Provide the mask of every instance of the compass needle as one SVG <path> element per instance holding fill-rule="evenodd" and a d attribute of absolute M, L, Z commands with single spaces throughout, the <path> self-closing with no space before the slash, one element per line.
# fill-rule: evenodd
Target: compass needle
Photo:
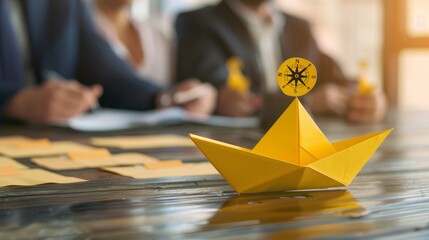
<path fill-rule="evenodd" d="M 307 86 L 304 81 L 300 78 L 299 80 L 298 78 L 299 82 L 301 82 L 306 88 Z"/>
<path fill-rule="evenodd" d="M 301 58 L 292 58 L 286 60 L 280 67 L 278 71 L 278 75 L 277 80 L 280 87 L 284 94 L 296 97 L 304 95 L 310 91 L 314 86 L 316 82 L 317 78 L 317 72 L 315 66 L 309 61 L 305 59 Z"/>
<path fill-rule="evenodd" d="M 292 75 L 294 75 L 294 71 L 288 66 L 287 66 L 291 73 L 290 75 L 294 76 Z"/>
<path fill-rule="evenodd" d="M 311 67 L 312 64 L 309 64 L 308 66 L 301 70 L 298 74 L 300 74 L 300 75 L 304 72 L 310 67 Z"/>

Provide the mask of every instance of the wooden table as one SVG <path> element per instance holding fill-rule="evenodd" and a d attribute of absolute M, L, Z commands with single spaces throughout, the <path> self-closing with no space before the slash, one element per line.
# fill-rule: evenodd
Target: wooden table
<path fill-rule="evenodd" d="M 237 195 L 221 176 L 154 179 L 150 180 L 136 180 L 93 169 L 66 171 L 59 171 L 60 174 L 85 178 L 88 182 L 74 184 L 0 188 L 0 239 L 48 238 L 53 239 L 148 239 L 156 238 L 193 239 L 227 238 L 232 239 L 287 238 L 358 238 L 362 237 L 394 239 L 429 238 L 429 113 L 415 112 L 395 112 L 383 124 L 371 126 L 353 126 L 337 120 L 322 119 L 317 122 L 329 139 L 333 141 L 391 127 L 396 128 L 353 182 L 347 189 L 269 193 L 265 194 Z M 190 132 L 251 148 L 264 133 L 257 129 L 231 129 L 184 125 L 171 127 L 146 129 L 119 133 L 132 135 L 143 134 L 172 133 L 185 135 Z M 20 134 L 31 137 L 47 137 L 53 140 L 67 139 L 86 143 L 89 137 L 112 134 L 84 134 L 65 129 L 35 126 L 2 126 L 0 130 L 0 135 L 13 135 Z M 206 161 L 196 148 L 173 148 L 141 151 L 162 159 L 181 158 L 187 162 Z M 35 167 L 25 159 L 20 159 L 28 165 Z"/>

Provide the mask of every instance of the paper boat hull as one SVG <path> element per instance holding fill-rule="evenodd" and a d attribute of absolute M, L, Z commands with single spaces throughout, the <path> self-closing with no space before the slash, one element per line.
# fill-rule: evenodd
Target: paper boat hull
<path fill-rule="evenodd" d="M 350 139 L 333 144 L 338 151 L 330 155 L 308 165 L 302 166 L 271 158 L 257 154 L 251 150 L 191 134 L 190 137 L 200 150 L 233 188 L 240 193 L 248 193 L 271 192 L 304 189 L 311 189 L 335 187 L 341 187 L 349 185 L 354 178 L 391 131 L 391 129 L 355 138 Z"/>

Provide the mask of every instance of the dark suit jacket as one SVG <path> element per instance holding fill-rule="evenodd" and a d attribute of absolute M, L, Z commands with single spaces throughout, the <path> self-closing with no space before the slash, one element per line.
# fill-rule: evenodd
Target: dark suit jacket
<path fill-rule="evenodd" d="M 47 71 L 54 71 L 68 79 L 76 79 L 85 85 L 99 84 L 103 86 L 104 93 L 100 100 L 100 104 L 105 107 L 140 110 L 146 110 L 154 107 L 154 96 L 161 90 L 158 86 L 138 78 L 128 66 L 116 56 L 109 46 L 97 34 L 85 5 L 79 0 L 23 0 L 23 9 L 26 20 L 32 59 L 36 77 L 37 84 L 43 83 Z M 6 103 L 25 86 L 11 79 L 0 79 L 0 112 Z"/>
<path fill-rule="evenodd" d="M 214 6 L 210 6 L 197 10 L 180 14 L 177 19 L 176 24 L 178 51 L 178 81 L 192 77 L 198 78 L 205 82 L 209 82 L 218 87 L 225 83 L 228 75 L 225 64 L 227 59 L 234 55 L 241 58 L 244 63 L 243 73 L 252 80 L 252 90 L 257 91 L 261 90 L 262 71 L 256 55 L 257 51 L 247 28 L 241 19 L 225 0 Z M 285 14 L 286 22 L 284 30 L 279 39 L 282 49 L 282 55 L 285 60 L 292 57 L 300 57 L 308 59 L 315 64 L 318 70 L 318 86 L 327 81 L 345 84 L 346 80 L 336 63 L 329 57 L 320 51 L 311 33 L 308 23 L 296 17 Z"/>

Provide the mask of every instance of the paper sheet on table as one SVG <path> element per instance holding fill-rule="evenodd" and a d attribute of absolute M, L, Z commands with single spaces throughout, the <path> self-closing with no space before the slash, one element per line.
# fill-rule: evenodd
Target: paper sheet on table
<path fill-rule="evenodd" d="M 209 163 L 192 163 L 184 164 L 180 167 L 167 168 L 150 170 L 143 167 L 138 166 L 134 167 L 107 167 L 101 169 L 103 170 L 115 173 L 124 176 L 140 179 L 162 178 L 165 177 L 179 177 L 211 175 L 215 175 L 219 174 L 217 170 Z"/>
<path fill-rule="evenodd" d="M 0 137 L 0 147 L 6 146 L 10 146 L 11 144 L 15 144 L 30 140 L 32 139 L 26 137 L 20 136 L 8 136 L 6 137 Z"/>
<path fill-rule="evenodd" d="M 157 148 L 180 147 L 194 147 L 194 145 L 190 139 L 186 137 L 177 135 L 149 135 L 145 136 L 120 136 L 112 137 L 92 138 L 90 141 L 92 145 L 106 147 L 111 147 L 123 149 L 138 149 Z"/>
<path fill-rule="evenodd" d="M 67 157 L 60 157 L 38 158 L 33 158 L 32 162 L 38 165 L 49 169 L 56 170 L 68 170 L 77 169 L 92 168 L 112 166 L 129 165 L 143 164 L 150 163 L 159 161 L 155 158 L 151 157 L 147 155 L 136 153 L 125 153 L 121 154 L 113 154 L 110 158 L 104 159 L 92 159 L 72 160 Z"/>
<path fill-rule="evenodd" d="M 26 148 L 35 146 L 38 147 L 46 147 L 50 146 L 50 142 L 47 138 L 41 139 L 37 139 L 29 138 L 22 136 L 6 136 L 4 137 L 0 137 L 0 147 L 13 147 Z"/>
<path fill-rule="evenodd" d="M 54 155 L 58 155 L 65 154 L 69 152 L 81 151 L 85 150 L 94 149 L 91 147 L 87 146 L 77 143 L 66 141 L 51 142 L 50 146 L 44 147 L 36 147 L 38 146 L 30 147 L 21 147 L 8 145 L 6 140 L 5 143 L 0 145 L 0 154 L 10 157 L 18 158 L 35 157 Z M 4 139 L 0 138 L 0 142 Z"/>
<path fill-rule="evenodd" d="M 214 126 L 229 127 L 239 127 L 243 128 L 256 127 L 259 125 L 259 121 L 257 117 L 245 118 L 234 118 L 219 116 L 203 116 L 189 115 L 186 111 L 181 108 L 172 108 L 161 110 L 140 112 L 136 111 L 109 109 L 104 108 L 94 112 L 72 119 L 68 125 L 72 129 L 80 131 L 89 132 L 115 131 L 147 126 L 153 126 L 172 125 L 184 123 L 195 123 Z"/>
<path fill-rule="evenodd" d="M 30 186 L 42 184 L 53 183 L 73 183 L 87 181 L 79 178 L 72 177 L 68 177 L 60 175 L 54 173 L 39 169 L 18 169 L 18 175 L 12 176 L 0 176 L 0 187 L 11 186 Z"/>
<path fill-rule="evenodd" d="M 28 167 L 12 159 L 3 157 L 0 157 L 0 166 L 12 166 L 18 170 L 23 169 L 27 169 Z"/>

